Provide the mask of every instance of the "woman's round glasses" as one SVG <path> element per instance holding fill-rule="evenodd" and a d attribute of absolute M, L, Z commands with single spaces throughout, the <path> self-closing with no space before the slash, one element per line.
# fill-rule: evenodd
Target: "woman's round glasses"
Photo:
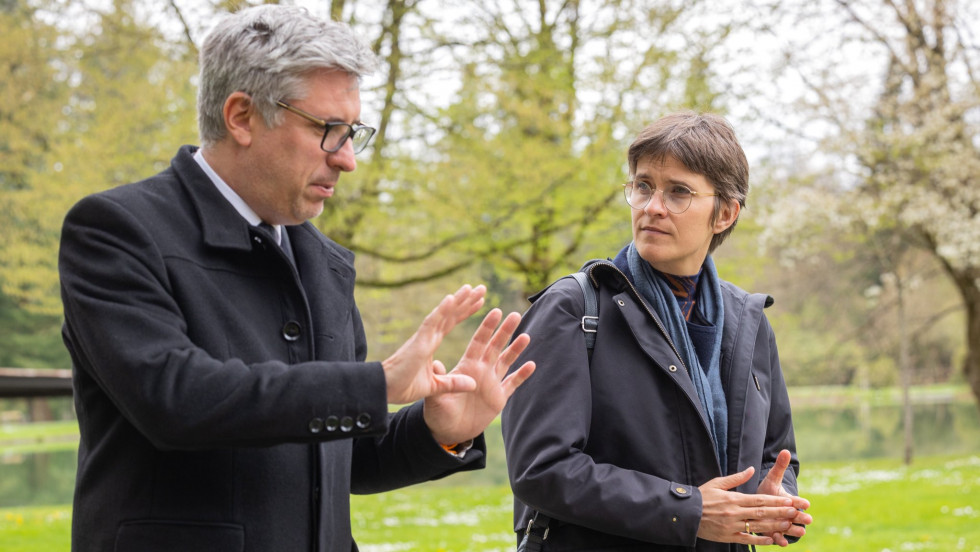
<path fill-rule="evenodd" d="M 639 210 L 645 209 L 657 191 L 661 192 L 662 201 L 665 209 L 674 214 L 682 214 L 689 209 L 694 197 L 707 197 L 718 196 L 719 194 L 698 192 L 680 184 L 670 184 L 663 190 L 659 190 L 644 181 L 629 181 L 624 184 L 624 193 L 627 203 L 633 208 Z"/>
<path fill-rule="evenodd" d="M 349 137 L 352 142 L 354 153 L 359 153 L 365 148 L 376 131 L 374 128 L 360 124 L 351 125 L 343 122 L 328 122 L 280 100 L 276 102 L 278 106 L 302 117 L 322 127 L 324 131 L 320 146 L 323 151 L 330 153 L 334 153 L 340 150 Z"/>

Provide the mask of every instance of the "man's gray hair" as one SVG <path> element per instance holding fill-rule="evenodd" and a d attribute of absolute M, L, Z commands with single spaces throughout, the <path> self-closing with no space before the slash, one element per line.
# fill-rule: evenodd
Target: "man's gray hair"
<path fill-rule="evenodd" d="M 305 79 L 316 70 L 340 70 L 359 78 L 373 71 L 377 65 L 377 57 L 345 24 L 316 18 L 304 8 L 292 6 L 262 5 L 239 11 L 224 18 L 209 33 L 200 51 L 200 80 L 198 98 L 198 121 L 201 144 L 207 148 L 226 137 L 223 107 L 228 96 L 237 91 L 248 93 L 268 126 L 273 127 L 281 123 L 283 115 L 275 103 L 282 99 L 300 99 L 306 96 Z"/>

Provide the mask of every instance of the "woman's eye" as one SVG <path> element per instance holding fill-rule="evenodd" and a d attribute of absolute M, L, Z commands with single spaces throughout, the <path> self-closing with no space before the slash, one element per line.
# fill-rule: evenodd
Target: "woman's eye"
<path fill-rule="evenodd" d="M 676 197 L 687 197 L 692 195 L 692 190 L 686 187 L 682 186 L 673 186 L 669 192 Z"/>

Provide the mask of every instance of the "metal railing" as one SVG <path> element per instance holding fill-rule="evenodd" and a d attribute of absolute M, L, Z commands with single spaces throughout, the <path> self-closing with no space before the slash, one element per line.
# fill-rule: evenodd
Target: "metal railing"
<path fill-rule="evenodd" d="M 46 397 L 69 396 L 73 394 L 72 387 L 71 370 L 63 369 L 40 369 L 0 368 L 0 398 Z"/>

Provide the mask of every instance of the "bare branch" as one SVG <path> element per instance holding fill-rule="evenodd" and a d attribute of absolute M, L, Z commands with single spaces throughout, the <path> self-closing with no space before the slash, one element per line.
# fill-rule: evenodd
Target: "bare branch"
<path fill-rule="evenodd" d="M 476 259 L 468 259 L 463 261 L 436 271 L 417 276 L 392 280 L 376 279 L 358 279 L 357 284 L 362 287 L 379 288 L 383 289 L 388 288 L 397 288 L 406 286 L 435 280 L 457 272 L 471 265 Z"/>
<path fill-rule="evenodd" d="M 857 23 L 873 36 L 875 40 L 889 50 L 890 54 L 897 60 L 910 75 L 915 75 L 917 72 L 914 66 L 909 66 L 903 58 L 895 51 L 887 37 L 878 32 L 874 25 L 867 21 L 855 12 L 847 0 L 835 0 L 838 5 L 845 9 L 853 22 Z M 899 19 L 903 19 L 901 13 L 891 0 L 884 0 L 894 8 Z"/>
<path fill-rule="evenodd" d="M 190 28 L 181 10 L 177 5 L 175 0 L 169 0 L 169 4 L 173 9 L 183 29 L 183 33 L 192 52 L 194 57 L 197 57 L 198 53 L 198 48 L 192 36 Z"/>

